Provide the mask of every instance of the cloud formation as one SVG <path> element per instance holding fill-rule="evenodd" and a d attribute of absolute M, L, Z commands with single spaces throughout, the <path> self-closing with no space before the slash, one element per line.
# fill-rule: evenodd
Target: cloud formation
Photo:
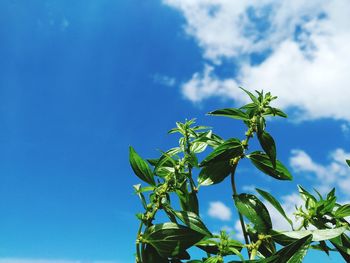
<path fill-rule="evenodd" d="M 304 1 L 300 0 L 292 1 L 253 0 L 243 1 L 221 0 L 163 0 L 164 3 L 180 11 L 186 19 L 185 32 L 194 38 L 203 51 L 203 56 L 206 61 L 203 72 L 196 72 L 189 81 L 182 85 L 183 94 L 189 99 L 196 103 L 213 96 L 227 97 L 240 102 L 245 100 L 244 95 L 236 88 L 241 85 L 251 90 L 268 90 L 279 97 L 279 106 L 283 108 L 296 107 L 304 112 L 300 119 L 307 120 L 327 117 L 337 119 L 350 120 L 350 105 L 347 100 L 350 96 L 348 68 L 350 68 L 350 31 L 348 27 L 350 20 L 348 13 L 350 9 L 350 2 L 346 0 L 323 1 L 319 0 Z M 237 60 L 238 74 L 230 78 L 222 79 L 216 73 L 216 67 L 228 60 Z M 251 58 L 255 56 L 261 57 L 260 61 Z"/>
<path fill-rule="evenodd" d="M 231 218 L 232 214 L 230 208 L 228 207 L 223 203 L 219 201 L 215 201 L 209 203 L 208 215 L 213 218 L 215 218 L 224 221 L 229 221 Z"/>
<path fill-rule="evenodd" d="M 315 162 L 307 153 L 302 150 L 292 150 L 292 156 L 290 159 L 290 164 L 295 171 L 301 173 L 308 173 L 312 174 L 316 176 L 318 185 L 314 185 L 315 188 L 322 193 L 326 193 L 334 187 L 338 188 L 348 197 L 350 197 L 349 188 L 350 190 L 350 170 L 345 161 L 346 159 L 350 159 L 350 153 L 346 152 L 342 149 L 338 148 L 329 155 L 331 159 L 330 163 L 325 165 Z"/>

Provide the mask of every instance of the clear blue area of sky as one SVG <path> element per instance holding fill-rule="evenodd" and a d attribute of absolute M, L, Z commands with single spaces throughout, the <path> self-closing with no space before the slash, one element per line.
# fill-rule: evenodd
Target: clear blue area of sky
<path fill-rule="evenodd" d="M 179 88 L 180 84 L 190 78 L 194 72 L 201 70 L 203 66 L 202 54 L 194 40 L 185 35 L 182 28 L 184 21 L 180 14 L 155 0 L 130 0 L 126 1 L 104 0 L 35 0 L 27 1 L 1 0 L 0 5 L 0 227 L 0 258 L 30 258 L 96 260 L 116 260 L 122 262 L 133 262 L 134 245 L 137 223 L 134 214 L 141 209 L 137 197 L 133 194 L 132 185 L 139 182 L 130 169 L 128 161 L 128 146 L 132 144 L 143 157 L 158 157 L 157 149 L 165 150 L 177 144 L 177 137 L 165 134 L 178 121 L 187 118 L 198 118 L 198 123 L 213 126 L 216 132 L 225 137 L 241 136 L 243 127 L 227 119 L 207 117 L 205 113 L 216 108 L 232 106 L 232 101 L 211 99 L 198 106 L 184 99 Z M 329 151 L 346 142 L 337 122 L 327 120 L 298 124 L 283 120 L 272 122 L 268 128 L 276 137 L 280 158 L 287 163 L 291 148 L 303 148 L 319 162 L 325 161 Z M 289 193 L 292 184 L 264 180 L 257 172 L 246 174 L 242 168 L 238 181 L 240 185 L 249 184 L 257 175 L 260 187 L 271 190 L 278 189 L 277 195 Z M 221 200 L 227 204 L 231 203 L 229 186 L 205 188 L 201 194 L 203 215 L 207 209 L 209 201 Z M 169 87 L 156 82 L 154 77 L 163 75 L 174 77 L 177 85 Z M 217 230 L 222 223 L 208 218 L 211 230 Z M 305 182 L 297 177 L 295 183 Z"/>

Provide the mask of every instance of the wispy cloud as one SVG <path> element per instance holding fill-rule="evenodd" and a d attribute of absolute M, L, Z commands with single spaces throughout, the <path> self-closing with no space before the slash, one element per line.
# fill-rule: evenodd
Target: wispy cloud
<path fill-rule="evenodd" d="M 350 196 L 349 192 L 350 186 L 350 171 L 349 167 L 345 164 L 345 159 L 350 159 L 350 153 L 346 152 L 342 149 L 338 148 L 330 154 L 331 161 L 326 165 L 315 162 L 305 151 L 301 150 L 292 150 L 292 156 L 290 159 L 290 163 L 292 167 L 296 172 L 303 173 L 308 173 L 312 174 L 316 176 L 318 185 L 314 185 L 320 192 L 325 193 L 333 187 L 339 188 L 345 195 Z"/>
<path fill-rule="evenodd" d="M 213 218 L 215 218 L 224 221 L 228 221 L 231 219 L 232 213 L 229 207 L 228 207 L 223 203 L 219 201 L 215 201 L 209 203 L 208 215 Z"/>
<path fill-rule="evenodd" d="M 194 38 L 202 49 L 204 58 L 210 63 L 205 65 L 203 72 L 196 72 L 189 81 L 183 84 L 182 89 L 185 96 L 196 103 L 212 96 L 221 96 L 243 101 L 244 97 L 237 89 L 238 85 L 242 85 L 249 89 L 266 89 L 279 96 L 279 106 L 284 108 L 297 107 L 303 111 L 302 120 L 325 117 L 350 120 L 350 104 L 346 102 L 350 94 L 348 87 L 350 80 L 348 72 L 350 65 L 350 31 L 347 26 L 350 22 L 350 17 L 347 12 L 350 8 L 350 2 L 346 0 L 322 1 L 323 0 L 297 1 L 250 0 L 246 1 L 212 0 L 163 0 L 164 3 L 180 11 L 186 19 L 185 32 Z M 223 79 L 215 74 L 217 65 L 228 60 L 235 59 L 238 69 L 237 75 L 230 78 Z M 257 55 L 264 58 L 257 63 L 251 57 Z"/>
<path fill-rule="evenodd" d="M 169 86 L 171 87 L 175 85 L 176 83 L 176 79 L 172 77 L 171 77 L 164 75 L 157 74 L 153 75 L 153 81 L 158 84 L 164 85 L 165 86 Z"/>

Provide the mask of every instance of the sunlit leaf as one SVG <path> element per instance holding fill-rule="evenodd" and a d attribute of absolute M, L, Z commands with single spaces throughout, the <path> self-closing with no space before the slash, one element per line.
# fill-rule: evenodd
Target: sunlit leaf
<path fill-rule="evenodd" d="M 152 185 L 155 185 L 155 182 L 153 174 L 147 162 L 142 159 L 135 151 L 130 145 L 129 152 L 129 160 L 132 168 L 135 174 L 142 180 Z"/>
<path fill-rule="evenodd" d="M 292 176 L 286 167 L 278 160 L 276 161 L 276 165 L 275 169 L 269 157 L 265 154 L 261 152 L 253 152 L 247 156 L 257 168 L 266 174 L 271 176 L 279 180 L 292 180 Z"/>

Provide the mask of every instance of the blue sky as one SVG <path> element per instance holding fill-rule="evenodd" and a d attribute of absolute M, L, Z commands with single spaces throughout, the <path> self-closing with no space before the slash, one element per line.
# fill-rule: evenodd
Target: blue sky
<path fill-rule="evenodd" d="M 300 183 L 309 188 L 316 187 L 324 191 L 335 185 L 342 202 L 349 201 L 350 173 L 342 160 L 349 157 L 350 121 L 348 76 L 350 31 L 347 26 L 349 2 L 338 0 L 327 3 L 320 1 L 252 1 L 244 4 L 239 1 L 133 0 L 124 1 L 102 0 L 75 0 L 18 1 L 4 0 L 0 2 L 0 124 L 0 263 L 93 262 L 105 261 L 119 263 L 133 262 L 134 245 L 137 223 L 134 214 L 142 209 L 131 187 L 139 182 L 128 164 L 128 146 L 132 144 L 143 157 L 158 157 L 158 149 L 165 150 L 176 145 L 178 137 L 165 134 L 176 122 L 195 117 L 198 123 L 214 127 L 215 132 L 225 137 L 242 137 L 243 127 L 234 121 L 205 116 L 206 112 L 219 108 L 237 106 L 245 102 L 245 97 L 237 87 L 241 84 L 248 89 L 265 89 L 280 97 L 278 103 L 291 117 L 287 120 L 274 120 L 267 127 L 276 140 L 279 158 L 291 169 L 295 179 L 292 183 L 271 181 L 244 162 L 238 171 L 239 191 L 250 191 L 255 186 L 268 190 L 280 197 L 287 210 L 296 203 L 296 184 Z M 225 184 L 203 188 L 201 194 L 201 213 L 213 232 L 223 227 L 235 231 L 236 217 L 232 205 L 229 185 Z M 284 227 L 275 214 L 276 226 Z M 341 262 L 335 255 L 330 262 Z M 214 214 L 220 208 L 221 218 Z M 307 259 L 312 262 L 313 254 Z"/>

